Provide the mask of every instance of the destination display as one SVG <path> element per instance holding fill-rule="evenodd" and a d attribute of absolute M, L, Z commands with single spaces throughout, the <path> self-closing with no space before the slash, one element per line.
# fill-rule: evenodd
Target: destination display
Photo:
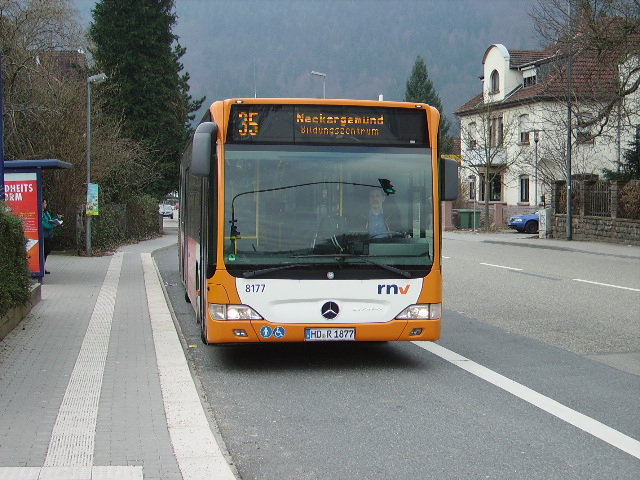
<path fill-rule="evenodd" d="M 389 146 L 428 146 L 427 121 L 424 109 L 418 109 L 340 105 L 310 105 L 238 104 L 232 106 L 227 143 L 289 144 L 341 144 Z"/>

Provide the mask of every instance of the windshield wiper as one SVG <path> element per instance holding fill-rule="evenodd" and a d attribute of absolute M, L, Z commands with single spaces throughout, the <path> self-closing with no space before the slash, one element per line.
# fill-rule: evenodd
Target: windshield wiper
<path fill-rule="evenodd" d="M 358 259 L 381 268 L 397 274 L 406 278 L 411 278 L 411 274 L 404 270 L 385 264 L 372 260 L 364 256 L 348 254 L 338 254 L 316 255 L 302 255 L 297 258 L 321 257 L 325 258 L 330 257 L 334 257 L 338 261 L 342 261 L 344 262 L 346 258 Z"/>
<path fill-rule="evenodd" d="M 374 261 L 364 257 L 354 257 L 360 259 L 366 262 L 387 270 L 402 276 L 406 278 L 411 278 L 411 274 L 405 270 L 399 269 L 390 265 L 389 265 Z"/>
<path fill-rule="evenodd" d="M 255 276 L 264 275 L 275 272 L 291 268 L 300 267 L 307 267 L 316 266 L 315 264 L 303 263 L 291 263 L 287 264 L 281 265 L 274 267 L 244 272 L 243 275 L 244 278 L 250 278 Z"/>

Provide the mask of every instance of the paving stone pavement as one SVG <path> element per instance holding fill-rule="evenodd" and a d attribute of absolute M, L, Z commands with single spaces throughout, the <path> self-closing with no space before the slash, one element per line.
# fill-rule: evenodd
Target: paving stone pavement
<path fill-rule="evenodd" d="M 0 479 L 60 479 L 73 480 L 124 479 L 173 480 L 211 478 L 231 480 L 235 477 L 215 441 L 187 366 L 178 336 L 150 253 L 177 243 L 176 233 L 170 233 L 155 239 L 123 247 L 110 255 L 89 258 L 53 253 L 48 259 L 41 300 L 18 326 L 0 342 Z M 161 355 L 170 355 L 170 365 L 163 365 Z"/>

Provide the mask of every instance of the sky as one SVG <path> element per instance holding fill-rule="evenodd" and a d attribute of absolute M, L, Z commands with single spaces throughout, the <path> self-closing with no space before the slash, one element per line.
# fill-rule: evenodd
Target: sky
<path fill-rule="evenodd" d="M 319 97 L 324 85 L 328 97 L 376 99 L 382 94 L 385 100 L 403 100 L 406 82 L 418 54 L 425 59 L 430 77 L 451 123 L 457 125 L 453 111 L 481 91 L 482 55 L 491 44 L 502 43 L 509 49 L 538 49 L 540 45 L 534 37 L 533 23 L 526 11 L 533 2 L 525 0 L 175 0 L 178 22 L 173 29 L 188 52 L 181 59 L 190 76 L 191 93 L 194 98 L 207 97 L 205 105 L 219 99 L 245 96 L 286 97 Z M 75 0 L 84 22 L 87 26 L 95 0 Z M 324 80 L 309 74 L 312 70 L 326 73 Z"/>

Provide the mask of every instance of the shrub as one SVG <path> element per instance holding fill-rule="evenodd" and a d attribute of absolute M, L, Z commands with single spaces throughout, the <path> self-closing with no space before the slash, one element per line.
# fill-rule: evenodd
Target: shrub
<path fill-rule="evenodd" d="M 0 202 L 0 272 L 2 272 L 0 276 L 0 316 L 4 315 L 12 308 L 25 304 L 30 298 L 31 277 L 25 248 L 26 240 L 21 219 L 9 212 L 4 202 Z"/>
<path fill-rule="evenodd" d="M 157 237 L 160 233 L 160 226 L 158 212 L 158 200 L 148 195 L 128 197 L 126 204 L 104 204 L 100 206 L 100 214 L 91 219 L 92 239 L 92 251 L 97 253 L 110 251 L 114 250 L 120 246 Z M 83 231 L 81 240 L 83 251 L 86 247 L 84 243 L 85 237 Z"/>
<path fill-rule="evenodd" d="M 632 219 L 640 219 L 640 180 L 632 180 L 623 187 L 620 192 L 620 205 L 621 205 L 624 217 Z"/>

